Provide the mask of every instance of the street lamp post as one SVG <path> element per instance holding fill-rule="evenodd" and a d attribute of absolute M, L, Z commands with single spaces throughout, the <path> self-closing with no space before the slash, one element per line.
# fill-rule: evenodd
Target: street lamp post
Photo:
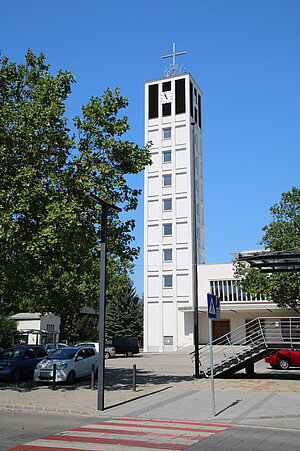
<path fill-rule="evenodd" d="M 101 244 L 100 259 L 101 257 L 100 266 L 100 285 L 99 308 L 99 320 L 98 324 L 99 330 L 99 353 L 98 376 L 98 389 L 97 410 L 104 411 L 104 374 L 105 364 L 104 366 L 105 358 L 105 327 L 106 305 L 106 267 L 107 245 L 107 220 L 108 210 L 112 209 L 119 212 L 122 211 L 121 208 L 115 206 L 104 201 L 90 192 L 85 193 L 85 195 L 94 202 L 100 204 L 102 208 L 101 217 Z"/>
<path fill-rule="evenodd" d="M 196 194 L 196 160 L 195 137 L 195 128 L 196 122 L 192 122 L 192 141 L 193 163 L 194 163 L 193 170 L 193 182 L 194 204 L 194 212 L 193 210 L 194 218 L 194 228 L 193 232 L 194 254 L 193 268 L 194 278 L 194 356 L 195 372 L 194 376 L 199 379 L 199 330 L 198 307 L 198 273 L 197 269 L 198 261 L 197 233 L 197 228 L 196 219 L 197 221 L 196 204 L 197 197 Z"/>

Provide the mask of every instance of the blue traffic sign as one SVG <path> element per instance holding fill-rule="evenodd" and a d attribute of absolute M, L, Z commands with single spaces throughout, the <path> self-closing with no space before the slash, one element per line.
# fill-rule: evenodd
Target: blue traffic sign
<path fill-rule="evenodd" d="M 219 319 L 220 319 L 220 301 L 216 295 L 208 294 L 207 293 L 208 311 L 208 318 Z"/>

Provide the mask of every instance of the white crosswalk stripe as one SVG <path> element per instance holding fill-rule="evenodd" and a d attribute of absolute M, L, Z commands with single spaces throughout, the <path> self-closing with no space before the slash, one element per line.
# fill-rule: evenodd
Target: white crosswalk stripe
<path fill-rule="evenodd" d="M 110 420 L 87 425 L 29 442 L 8 451 L 37 451 L 82 450 L 99 451 L 97 450 L 113 451 L 119 449 L 150 450 L 150 449 L 167 450 L 184 450 L 213 434 L 221 432 L 233 426 L 229 425 L 210 423 L 201 423 L 184 421 L 151 420 L 136 418 L 116 418 Z"/>

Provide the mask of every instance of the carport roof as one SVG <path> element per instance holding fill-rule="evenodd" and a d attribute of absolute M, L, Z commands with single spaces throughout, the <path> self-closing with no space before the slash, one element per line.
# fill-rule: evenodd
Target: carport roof
<path fill-rule="evenodd" d="M 250 267 L 257 268 L 263 273 L 272 273 L 295 272 L 300 272 L 300 248 L 295 250 L 275 251 L 264 251 L 249 253 L 242 253 L 238 254 L 238 261 L 243 261 L 249 263 Z"/>

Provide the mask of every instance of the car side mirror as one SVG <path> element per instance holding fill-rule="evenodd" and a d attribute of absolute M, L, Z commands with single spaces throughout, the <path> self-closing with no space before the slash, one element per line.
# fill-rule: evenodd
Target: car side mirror
<path fill-rule="evenodd" d="M 76 359 L 76 361 L 78 361 L 83 360 L 83 356 L 78 356 Z"/>

